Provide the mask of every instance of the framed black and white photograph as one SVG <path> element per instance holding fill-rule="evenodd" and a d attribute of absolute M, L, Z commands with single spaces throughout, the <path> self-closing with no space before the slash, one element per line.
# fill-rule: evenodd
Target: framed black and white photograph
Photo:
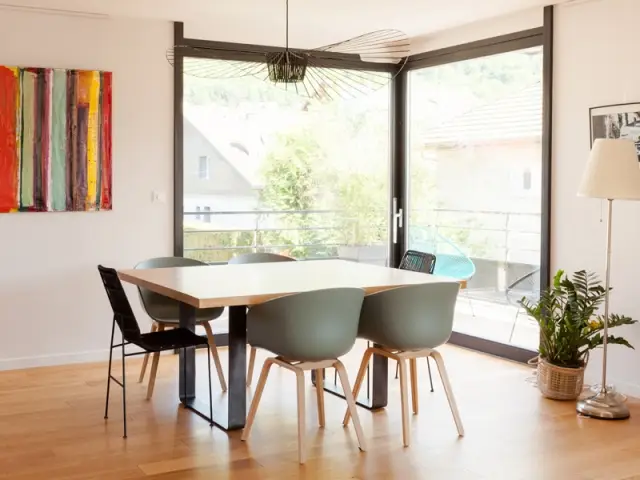
<path fill-rule="evenodd" d="M 628 139 L 634 141 L 636 146 L 636 150 L 640 162 L 640 103 L 630 103 L 626 104 L 622 104 L 594 107 L 590 109 L 590 122 L 591 144 L 598 138 L 616 138 Z"/>

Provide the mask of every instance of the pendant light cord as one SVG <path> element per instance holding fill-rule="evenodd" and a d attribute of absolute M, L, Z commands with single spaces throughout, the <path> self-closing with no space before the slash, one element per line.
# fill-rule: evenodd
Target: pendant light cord
<path fill-rule="evenodd" d="M 289 0 L 286 0 L 286 50 L 288 50 L 289 32 Z"/>

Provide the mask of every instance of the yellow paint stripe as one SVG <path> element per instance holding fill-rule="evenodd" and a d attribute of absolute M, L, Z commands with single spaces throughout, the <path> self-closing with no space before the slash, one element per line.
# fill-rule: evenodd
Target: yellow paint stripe
<path fill-rule="evenodd" d="M 95 208 L 97 196 L 98 138 L 99 121 L 98 117 L 99 109 L 99 99 L 100 81 L 99 72 L 90 72 L 89 104 L 87 146 L 87 209 L 93 210 Z"/>

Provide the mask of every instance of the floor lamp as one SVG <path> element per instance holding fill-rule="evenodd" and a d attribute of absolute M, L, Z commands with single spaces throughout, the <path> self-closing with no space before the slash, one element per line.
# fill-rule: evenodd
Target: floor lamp
<path fill-rule="evenodd" d="M 594 143 L 578 192 L 578 196 L 606 199 L 608 207 L 607 222 L 607 241 L 606 245 L 604 317 L 602 383 L 598 392 L 594 395 L 578 401 L 576 408 L 578 413 L 594 418 L 605 419 L 625 419 L 630 416 L 629 409 L 614 391 L 607 391 L 607 352 L 609 305 L 611 247 L 612 229 L 612 210 L 613 200 L 640 200 L 640 168 L 635 144 L 631 141 L 618 139 L 598 139 Z"/>

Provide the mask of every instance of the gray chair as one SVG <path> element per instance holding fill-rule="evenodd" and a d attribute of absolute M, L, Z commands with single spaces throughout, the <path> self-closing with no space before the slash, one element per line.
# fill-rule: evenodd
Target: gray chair
<path fill-rule="evenodd" d="M 241 438 L 245 441 L 250 433 L 270 368 L 274 364 L 295 372 L 297 379 L 298 430 L 299 463 L 304 463 L 306 458 L 305 437 L 305 371 L 314 370 L 318 381 L 316 391 L 319 425 L 324 428 L 324 390 L 320 382 L 325 368 L 336 368 L 340 377 L 350 413 L 353 417 L 356 433 L 361 451 L 365 450 L 365 442 L 345 368 L 338 358 L 350 351 L 355 342 L 358 331 L 358 325 L 364 294 L 363 290 L 355 288 L 337 288 L 300 293 L 278 298 L 250 308 L 248 312 L 247 323 L 248 340 L 251 345 L 265 349 L 276 354 L 265 361 L 248 415 L 246 425 Z"/>
<path fill-rule="evenodd" d="M 238 264 L 273 263 L 274 262 L 288 262 L 297 261 L 294 258 L 278 254 L 263 252 L 256 253 L 252 253 L 242 254 L 231 258 L 228 262 L 229 265 Z M 247 376 L 247 386 L 250 387 L 252 382 L 256 355 L 257 351 L 255 347 L 251 345 Z"/>
<path fill-rule="evenodd" d="M 398 361 L 400 371 L 403 435 L 404 446 L 409 446 L 410 438 L 406 360 L 409 360 L 412 394 L 412 403 L 414 415 L 418 413 L 417 358 L 432 357 L 437 365 L 460 437 L 465 434 L 441 355 L 435 348 L 447 342 L 452 332 L 455 306 L 460 285 L 456 283 L 443 282 L 407 286 L 376 293 L 365 298 L 360 319 L 358 336 L 383 347 L 368 348 L 365 352 L 354 387 L 353 396 L 357 398 L 371 355 L 376 354 Z M 346 411 L 344 422 L 345 426 L 349 423 L 350 412 Z"/>
<path fill-rule="evenodd" d="M 151 332 L 161 332 L 168 328 L 179 328 L 179 302 L 146 289 L 138 288 L 141 303 L 145 311 L 153 321 Z M 209 322 L 220 317 L 224 310 L 224 308 L 196 309 L 196 323 L 204 327 L 223 393 L 227 391 L 227 387 L 211 327 Z M 206 266 L 207 264 L 193 259 L 178 257 L 160 257 L 146 260 L 137 264 L 134 268 L 141 269 Z M 147 392 L 147 399 L 152 398 L 160 354 L 154 353 Z M 150 354 L 145 354 L 139 378 L 139 383 L 143 382 Z"/>

